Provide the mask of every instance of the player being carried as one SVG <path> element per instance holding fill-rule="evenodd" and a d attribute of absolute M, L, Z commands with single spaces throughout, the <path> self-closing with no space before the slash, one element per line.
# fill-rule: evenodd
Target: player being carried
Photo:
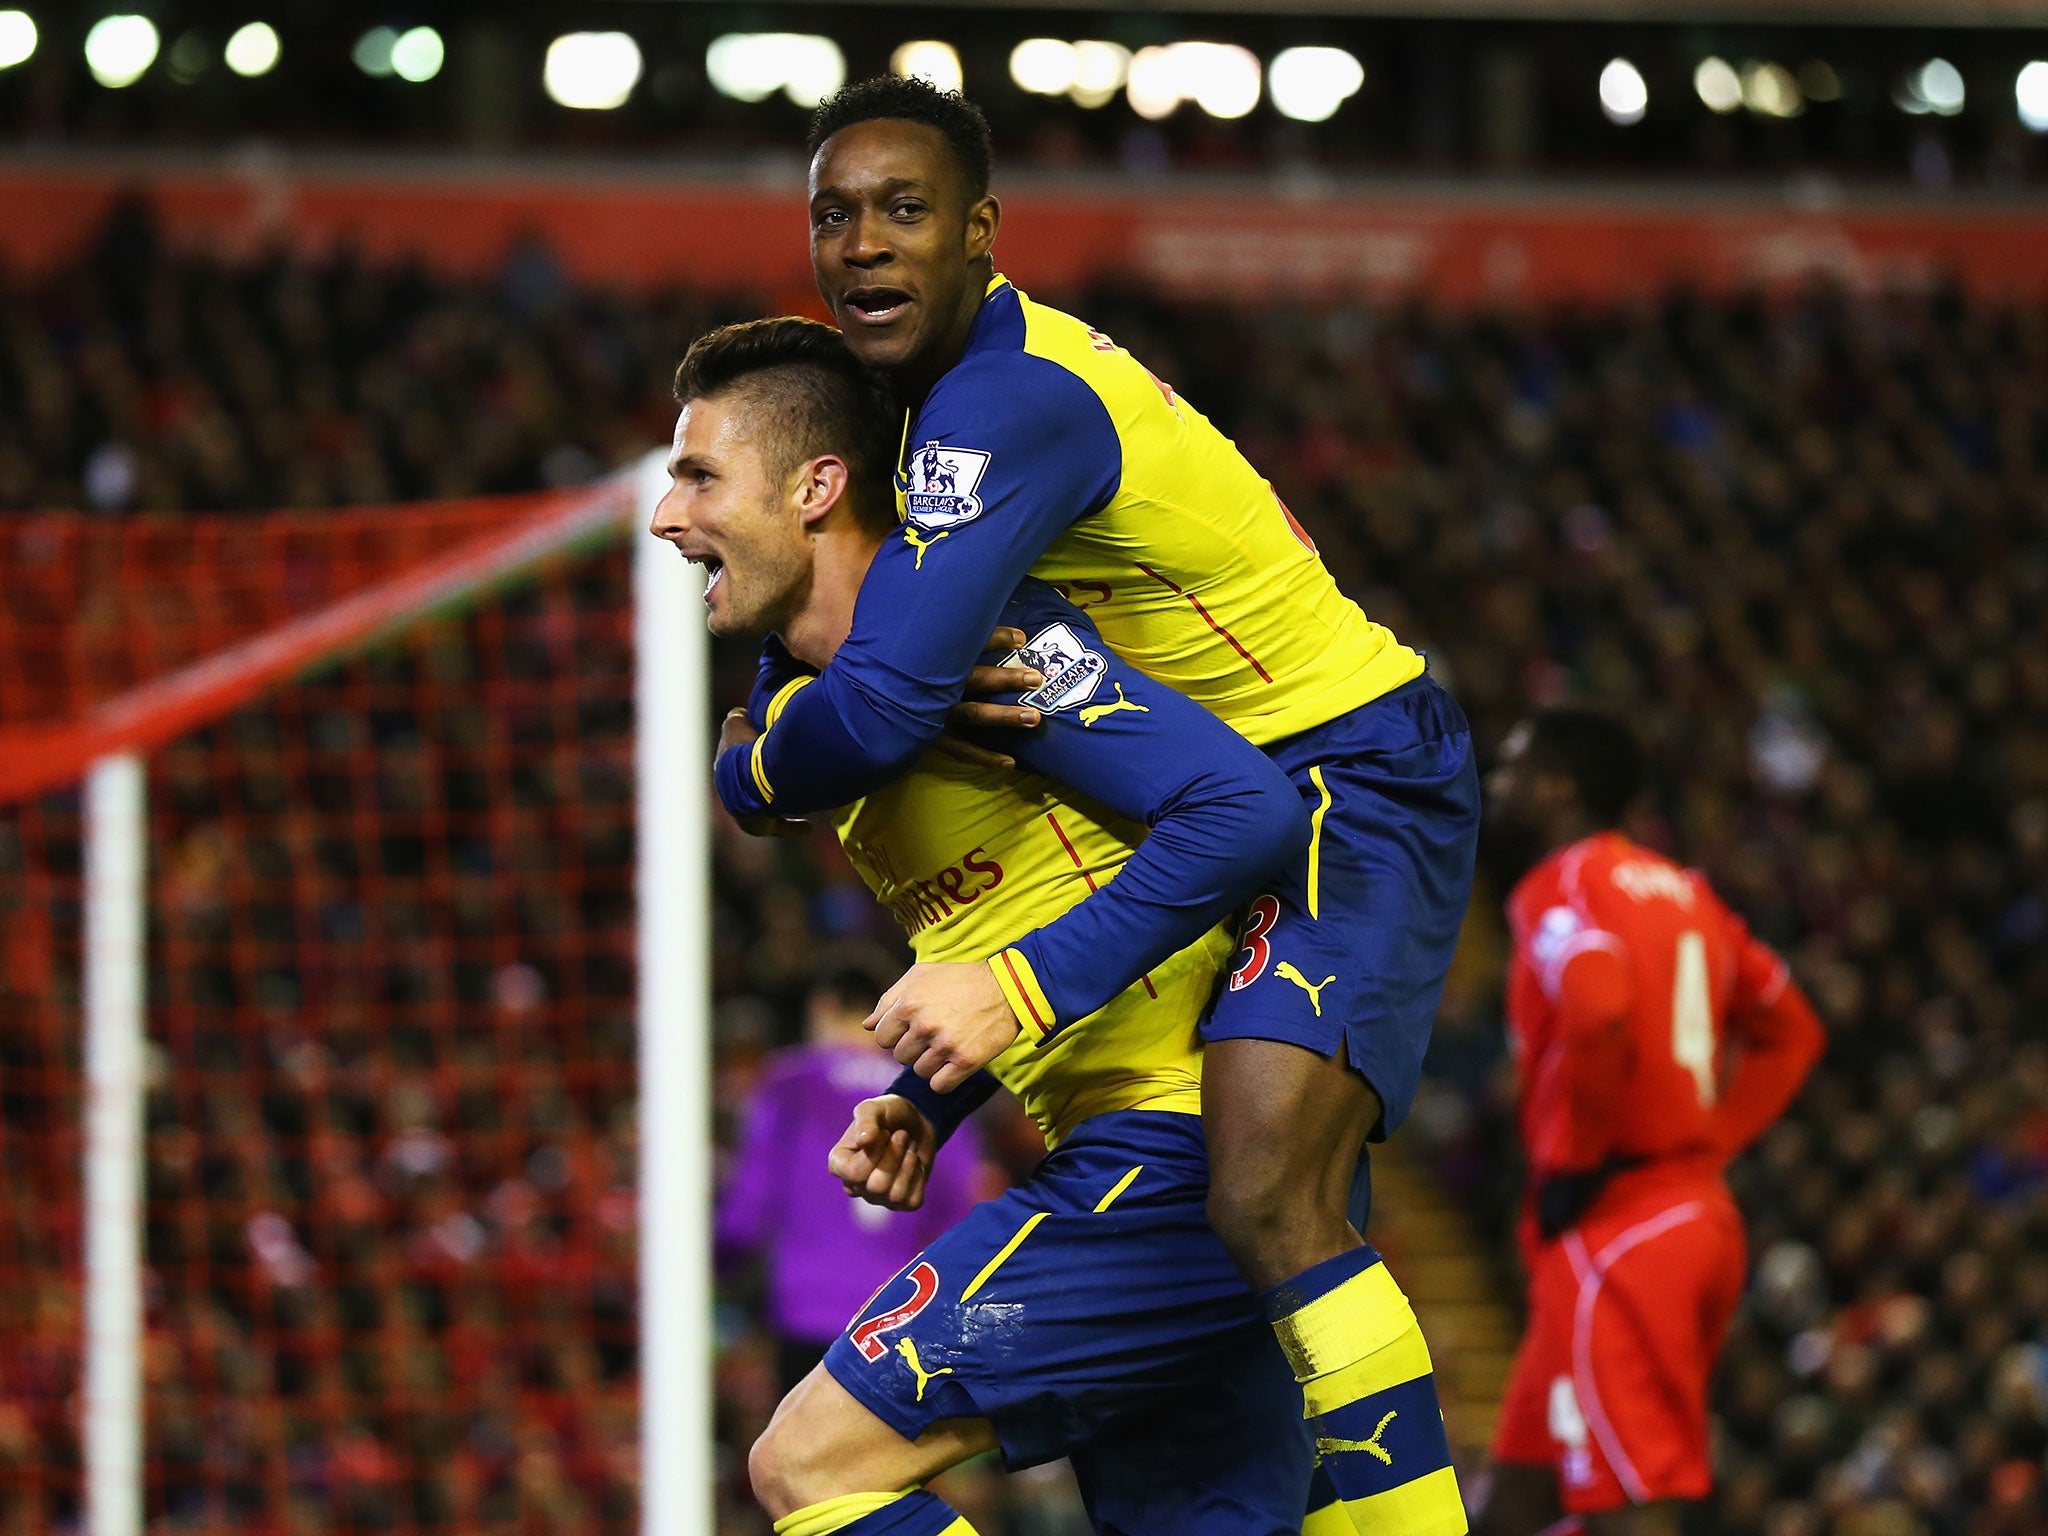
<path fill-rule="evenodd" d="M 1640 751 L 1623 725 L 1591 710 L 1557 709 L 1538 714 L 1510 732 L 1488 785 L 1490 822 L 1505 844 L 1539 856 L 1507 903 L 1513 946 L 1507 1003 L 1529 1177 L 1519 1236 L 1529 1287 L 1528 1324 L 1503 1405 L 1481 1530 L 1491 1536 L 1531 1536 L 1569 1511 L 1595 1536 L 1676 1536 L 1680 1504 L 1709 1492 L 1708 1380 L 1744 1281 L 1743 1224 L 1722 1176 L 1725 1164 L 1781 1114 L 1823 1048 L 1821 1025 L 1779 958 L 1751 936 L 1702 879 L 1616 831 L 1641 784 Z"/>
<path fill-rule="evenodd" d="M 810 687 L 797 677 L 765 735 L 718 758 L 721 799 L 741 819 L 804 816 L 857 801 L 902 774 L 939 736 L 1004 604 L 1027 572 L 1066 592 L 1123 661 L 1231 724 L 1288 776 L 1312 821 L 1307 847 L 1278 862 L 1251 904 L 1237 962 L 1205 1028 L 1204 1121 L 1213 1181 L 1208 1208 L 1217 1233 L 1262 1297 L 1332 1452 L 1327 1470 L 1348 1502 L 1370 1500 L 1383 1468 L 1365 1449 L 1375 1426 L 1345 1395 L 1348 1372 L 1383 1335 L 1378 1313 L 1401 1302 L 1349 1220 L 1349 1194 L 1368 1139 L 1382 1138 L 1406 1116 L 1469 891 L 1479 799 L 1465 718 L 1416 654 L 1345 598 L 1270 486 L 1213 425 L 1102 333 L 1027 298 L 993 269 L 1000 208 L 989 192 L 990 144 L 978 109 L 915 78 L 858 83 L 822 104 L 813 123 L 810 204 L 812 258 L 821 294 L 857 356 L 888 376 L 906 410 L 896 462 L 901 535 L 886 539 L 866 576 L 847 641 Z M 984 963 L 919 963 L 881 1000 L 877 1036 L 943 1090 L 1020 1042 L 1055 1053 L 1062 1033 L 1200 934 L 1207 911 L 1150 910 L 1131 891 L 1124 943 L 1106 946 L 1093 919 L 1022 935 Z M 1463 1514 L 1449 1488 L 1435 1502 L 1411 1501 L 1392 1531 L 1462 1531 Z M 1087 680 L 1062 672 L 1002 718 L 1053 717 Z"/>
<path fill-rule="evenodd" d="M 1289 1536 L 1301 1529 L 1314 1448 L 1258 1301 L 1206 1220 L 1199 1019 L 1233 947 L 1227 931 L 1212 926 L 1061 1032 L 1051 1049 L 1019 1039 L 994 1064 L 1042 1129 L 1052 1153 L 1025 1185 L 979 1207 L 882 1287 L 776 1415 L 749 1460 L 755 1488 L 782 1536 L 965 1536 L 967 1524 L 920 1484 L 945 1467 L 998 1445 L 1011 1467 L 1071 1456 L 1098 1529 L 1136 1536 Z M 935 753 L 835 818 L 850 860 L 908 930 L 920 959 L 986 959 L 1035 926 L 1082 919 L 1112 949 L 1130 943 L 1117 904 L 1084 900 L 1098 882 L 1161 910 L 1214 916 L 1242 902 L 1274 850 L 1307 845 L 1309 817 L 1283 773 L 1227 725 L 1108 653 L 1083 614 L 1041 583 L 1026 582 L 998 616 L 1059 670 L 1015 679 L 1042 688 L 1068 679 L 1063 707 L 1013 745 L 1027 772 L 978 767 Z M 864 573 L 897 526 L 887 480 L 895 420 L 838 333 L 791 318 L 729 327 L 697 342 L 677 374 L 683 408 L 654 532 L 718 571 L 705 596 L 717 633 L 778 632 L 793 655 L 824 666 L 846 638 Z M 1345 1387 L 1374 1419 L 1354 1449 L 1382 1472 L 1367 1501 L 1401 1529 L 1402 1511 L 1455 1490 L 1427 1349 L 1401 1293 L 1375 1261 L 1359 1272 L 1378 1297 L 1373 1337 Z M 849 1190 L 900 1208 L 916 1205 L 942 1135 L 987 1094 L 989 1073 L 948 1095 L 906 1070 L 892 1093 L 866 1102 L 833 1159 Z M 769 683 L 727 724 L 726 741 L 750 739 L 749 714 L 771 729 L 794 695 Z"/>

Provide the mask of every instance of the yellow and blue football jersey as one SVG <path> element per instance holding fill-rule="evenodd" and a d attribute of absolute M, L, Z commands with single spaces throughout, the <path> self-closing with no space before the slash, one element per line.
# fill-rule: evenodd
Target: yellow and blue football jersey
<path fill-rule="evenodd" d="M 874 793 L 915 760 L 938 732 L 1013 589 L 1030 574 L 1063 593 L 1134 673 L 1205 707 L 1285 771 L 1310 817 L 1310 835 L 1292 859 L 1254 850 L 1244 855 L 1269 928 L 1247 929 L 1245 950 L 1205 1037 L 1283 1040 L 1328 1055 L 1340 1049 L 1381 1096 L 1383 1136 L 1406 1115 L 1471 882 L 1478 789 L 1466 722 L 1419 657 L 1343 595 L 1266 482 L 1217 428 L 1110 339 L 994 279 L 962 355 L 911 414 L 900 449 L 897 491 L 902 522 L 867 571 L 845 646 L 750 748 L 723 753 L 716 768 L 721 798 L 736 814 L 804 813 Z M 1121 903 L 1114 889 L 989 957 L 1021 1024 L 1056 1032 L 1106 1000 L 1089 985 L 1103 955 L 1160 964 L 1215 920 L 1205 911 Z M 1096 907 L 1116 907 L 1114 948 L 1085 945 Z M 1152 760 L 1132 759 L 1131 776 L 1161 772 Z"/>

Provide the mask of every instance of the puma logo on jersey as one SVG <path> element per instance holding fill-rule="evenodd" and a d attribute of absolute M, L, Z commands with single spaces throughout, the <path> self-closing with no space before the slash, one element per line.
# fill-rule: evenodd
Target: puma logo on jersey
<path fill-rule="evenodd" d="M 1125 697 L 1120 682 L 1113 683 L 1116 695 L 1116 702 L 1086 707 L 1080 711 L 1079 717 L 1083 726 L 1090 726 L 1106 716 L 1121 711 L 1150 712 L 1149 707 L 1129 700 Z"/>
<path fill-rule="evenodd" d="M 921 570 L 923 558 L 930 547 L 951 534 L 944 530 L 927 538 L 922 536 L 917 528 L 911 525 L 904 525 L 903 532 L 906 542 L 910 544 L 916 552 L 914 570 Z"/>
<path fill-rule="evenodd" d="M 916 1379 L 916 1400 L 921 1402 L 928 1384 L 939 1376 L 955 1373 L 952 1367 L 942 1367 L 928 1372 L 923 1368 L 913 1339 L 904 1338 L 898 1341 L 895 1351 L 901 1356 L 912 1371 Z"/>
<path fill-rule="evenodd" d="M 1398 1409 L 1387 1413 L 1379 1422 L 1372 1435 L 1364 1441 L 1347 1440 L 1319 1437 L 1315 1443 L 1319 1456 L 1342 1452 L 1363 1451 L 1391 1467 L 1393 1463 L 1392 1455 L 1379 1443 L 1389 1424 L 1398 1416 Z"/>
<path fill-rule="evenodd" d="M 1325 977 L 1321 983 L 1311 984 L 1299 969 L 1291 961 L 1283 961 L 1275 968 L 1275 974 L 1294 983 L 1310 995 L 1315 1016 L 1322 1017 L 1319 993 L 1337 978 L 1334 974 Z"/>

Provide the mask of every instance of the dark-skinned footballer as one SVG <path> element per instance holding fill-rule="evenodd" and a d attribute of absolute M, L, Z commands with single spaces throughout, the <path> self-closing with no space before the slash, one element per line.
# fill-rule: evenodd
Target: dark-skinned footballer
<path fill-rule="evenodd" d="M 1477 777 L 1466 719 L 1417 654 L 1344 595 L 1268 483 L 1208 420 L 1107 336 L 1027 297 L 994 269 L 1000 207 L 989 193 L 989 132 L 977 108 L 920 80 L 881 79 L 851 86 L 818 109 L 809 182 L 812 259 L 821 295 L 857 357 L 889 379 L 904 413 L 895 473 L 900 525 L 867 570 L 845 643 L 815 675 L 772 646 L 766 658 L 776 716 L 759 737 L 719 754 L 720 798 L 741 819 L 801 817 L 853 803 L 901 775 L 940 736 L 1019 581 L 1034 575 L 1070 599 L 1118 657 L 1232 725 L 1287 775 L 1310 818 L 1306 845 L 1276 847 L 1243 920 L 1236 959 L 1205 1022 L 1202 1115 L 1211 1171 L 1208 1213 L 1217 1235 L 1261 1298 L 1314 1418 L 1324 1500 L 1307 1529 L 1453 1536 L 1466 1530 L 1427 1351 L 1407 1300 L 1351 1218 L 1365 1148 L 1406 1116 L 1470 891 L 1479 813 Z M 877 1005 L 877 1037 L 936 1089 L 955 1090 L 1020 1038 L 1040 1052 L 1229 913 L 1231 906 L 1154 908 L 1113 880 L 1064 915 L 986 956 L 915 965 Z M 1007 716 L 1017 724 L 1098 704 L 1080 650 L 1049 629 L 1008 659 L 1045 677 Z M 915 1147 L 875 1146 L 875 1182 L 887 1188 Z M 863 1518 L 831 1529 L 867 1536 L 897 1528 Z M 1105 908 L 1123 941 L 1101 945 Z M 697 556 L 722 576 L 714 540 Z"/>

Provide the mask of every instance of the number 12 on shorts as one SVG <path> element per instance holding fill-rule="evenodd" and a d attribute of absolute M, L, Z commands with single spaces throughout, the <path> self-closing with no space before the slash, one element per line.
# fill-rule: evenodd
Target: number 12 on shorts
<path fill-rule="evenodd" d="M 882 1360 L 888 1348 L 880 1342 L 879 1334 L 906 1325 L 927 1307 L 939 1291 L 939 1278 L 931 1263 L 920 1261 L 906 1273 L 914 1287 L 912 1296 L 904 1305 L 862 1323 L 849 1334 L 850 1342 L 869 1363 Z"/>

